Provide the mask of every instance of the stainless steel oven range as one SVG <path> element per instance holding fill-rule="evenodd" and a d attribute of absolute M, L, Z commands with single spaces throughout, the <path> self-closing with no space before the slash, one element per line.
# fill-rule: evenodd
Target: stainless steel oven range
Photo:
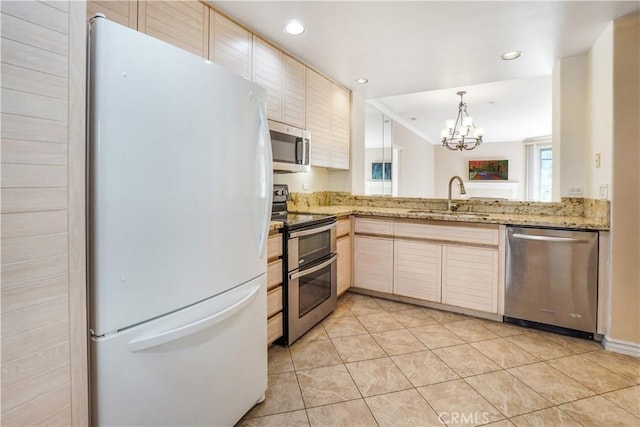
<path fill-rule="evenodd" d="M 283 235 L 285 252 L 285 273 L 284 300 L 285 324 L 283 340 L 285 345 L 290 345 L 334 310 L 337 304 L 336 241 L 336 217 L 332 215 L 306 214 L 289 214 L 286 209 L 286 202 L 288 198 L 288 190 L 286 185 L 274 185 L 274 201 L 272 219 L 285 222 Z"/>

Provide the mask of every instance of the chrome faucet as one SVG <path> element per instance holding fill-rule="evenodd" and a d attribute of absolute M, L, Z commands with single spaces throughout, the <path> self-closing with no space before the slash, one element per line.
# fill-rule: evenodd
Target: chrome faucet
<path fill-rule="evenodd" d="M 448 186 L 448 200 L 447 209 L 449 212 L 457 210 L 457 206 L 458 207 L 456 203 L 452 202 L 452 187 L 453 181 L 457 179 L 459 183 L 460 187 L 460 194 L 462 195 L 466 194 L 466 191 L 461 177 L 456 175 L 450 179 Z"/>

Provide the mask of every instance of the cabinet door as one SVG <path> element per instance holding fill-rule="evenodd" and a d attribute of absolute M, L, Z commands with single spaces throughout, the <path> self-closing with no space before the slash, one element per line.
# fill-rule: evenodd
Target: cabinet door
<path fill-rule="evenodd" d="M 135 29 L 139 28 L 137 20 L 138 14 L 138 1 L 99 1 L 89 0 L 87 3 L 87 17 L 89 18 L 98 13 L 104 14 L 106 18 L 120 24 Z"/>
<path fill-rule="evenodd" d="M 306 124 L 306 79 L 305 66 L 298 61 L 283 53 L 283 112 L 282 121 L 287 124 L 300 128 L 305 128 Z"/>
<path fill-rule="evenodd" d="M 442 303 L 493 313 L 497 313 L 498 305 L 497 301 L 498 291 L 498 249 L 443 245 L 442 256 Z"/>
<path fill-rule="evenodd" d="M 307 128 L 311 133 L 311 157 L 310 161 L 312 166 L 326 167 L 330 167 L 331 135 L 331 82 L 320 74 L 308 68 L 307 69 Z"/>
<path fill-rule="evenodd" d="M 148 1 L 141 0 L 138 4 L 138 29 L 142 32 L 203 57 L 208 57 L 209 21 L 209 8 L 198 1 Z"/>
<path fill-rule="evenodd" d="M 395 240 L 394 245 L 394 294 L 436 302 L 441 302 L 441 244 L 411 241 Z"/>
<path fill-rule="evenodd" d="M 210 60 L 231 70 L 244 78 L 251 79 L 251 72 L 252 42 L 251 33 L 222 15 L 210 9 L 210 24 L 209 57 Z"/>
<path fill-rule="evenodd" d="M 337 291 L 339 295 L 345 292 L 351 285 L 351 237 L 347 235 L 337 240 L 336 245 L 338 258 L 337 263 Z"/>
<path fill-rule="evenodd" d="M 283 74 L 282 65 L 282 52 L 261 39 L 253 37 L 253 81 L 258 84 L 266 88 L 267 94 L 267 117 L 278 122 L 282 121 L 282 78 Z"/>
<path fill-rule="evenodd" d="M 354 261 L 354 286 L 386 293 L 391 293 L 393 285 L 393 239 L 361 236 L 355 236 Z"/>
<path fill-rule="evenodd" d="M 330 167 L 337 169 L 349 169 L 350 133 L 350 92 L 332 83 L 331 92 L 331 146 Z"/>

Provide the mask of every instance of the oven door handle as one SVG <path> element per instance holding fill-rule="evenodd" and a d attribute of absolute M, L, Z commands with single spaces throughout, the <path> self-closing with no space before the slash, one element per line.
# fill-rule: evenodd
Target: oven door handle
<path fill-rule="evenodd" d="M 289 238 L 292 239 L 304 236 L 311 235 L 323 232 L 331 229 L 336 227 L 336 222 L 334 222 L 330 224 L 325 226 L 290 233 Z"/>
<path fill-rule="evenodd" d="M 334 254 L 326 261 L 322 263 L 311 268 L 292 273 L 289 276 L 289 280 L 293 280 L 313 273 L 326 267 L 331 264 L 337 260 L 337 254 Z"/>

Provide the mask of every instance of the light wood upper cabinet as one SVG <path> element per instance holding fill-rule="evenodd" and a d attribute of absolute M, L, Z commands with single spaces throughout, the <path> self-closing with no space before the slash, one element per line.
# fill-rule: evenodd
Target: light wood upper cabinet
<path fill-rule="evenodd" d="M 307 67 L 307 128 L 311 133 L 311 165 L 322 167 L 330 167 L 331 138 L 331 82 L 323 76 Z"/>
<path fill-rule="evenodd" d="M 272 120 L 305 129 L 306 96 L 305 91 L 305 65 L 262 40 L 254 36 L 253 51 L 253 81 L 265 87 L 267 91 L 267 117 Z"/>
<path fill-rule="evenodd" d="M 252 67 L 252 37 L 251 33 L 237 24 L 220 14 L 211 9 L 209 13 L 209 59 L 214 62 L 227 68 L 247 79 L 251 79 Z"/>
<path fill-rule="evenodd" d="M 332 83 L 331 92 L 331 154 L 330 167 L 338 169 L 349 169 L 350 128 L 350 95 L 349 91 Z"/>
<path fill-rule="evenodd" d="M 305 129 L 306 124 L 306 79 L 305 66 L 300 62 L 283 53 L 283 102 L 282 117 L 281 121 L 296 127 Z"/>
<path fill-rule="evenodd" d="M 87 2 L 87 17 L 89 18 L 98 13 L 104 14 L 107 19 L 134 29 L 137 29 L 138 24 L 137 20 L 138 14 L 138 1 L 95 1 L 91 0 Z"/>
<path fill-rule="evenodd" d="M 138 4 L 138 30 L 149 35 L 206 58 L 209 52 L 208 44 L 209 36 L 209 8 L 202 3 L 195 1 L 148 1 L 140 0 Z"/>
<path fill-rule="evenodd" d="M 253 37 L 253 81 L 266 89 L 267 93 L 267 117 L 272 120 L 278 121 L 282 121 L 282 100 L 283 86 L 282 77 L 283 73 L 282 60 L 282 52 L 258 37 Z"/>
<path fill-rule="evenodd" d="M 307 69 L 307 128 L 311 133 L 311 165 L 339 169 L 349 169 L 350 121 L 350 96 L 349 91 L 333 83 L 315 71 Z"/>

